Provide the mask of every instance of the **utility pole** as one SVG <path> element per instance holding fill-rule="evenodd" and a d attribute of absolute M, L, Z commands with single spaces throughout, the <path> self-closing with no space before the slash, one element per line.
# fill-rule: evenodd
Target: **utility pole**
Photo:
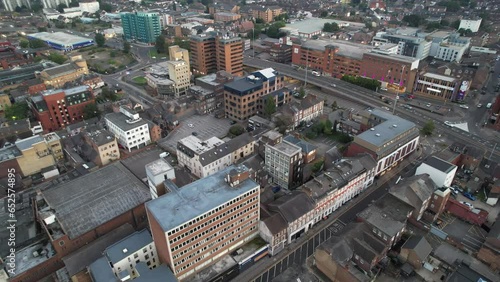
<path fill-rule="evenodd" d="M 394 102 L 392 114 L 396 113 L 395 112 L 397 102 L 399 99 L 399 88 L 398 88 Z M 402 81 L 403 82 L 402 78 L 404 70 L 406 66 L 404 65 L 402 65 L 401 75 L 400 77 L 400 81 L 399 83 L 401 88 L 403 85 Z"/>

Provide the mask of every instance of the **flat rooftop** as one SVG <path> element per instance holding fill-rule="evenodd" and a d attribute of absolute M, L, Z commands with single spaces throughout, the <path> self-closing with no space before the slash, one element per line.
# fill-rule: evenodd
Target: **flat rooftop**
<path fill-rule="evenodd" d="M 29 149 L 35 144 L 42 143 L 40 142 L 45 142 L 45 139 L 40 135 L 36 135 L 31 137 L 17 141 L 16 142 L 15 144 L 20 151 L 23 151 Z"/>
<path fill-rule="evenodd" d="M 39 39 L 45 42 L 49 42 L 54 43 L 58 45 L 65 46 L 70 46 L 78 44 L 83 43 L 93 42 L 93 39 L 79 36 L 63 32 L 53 32 L 55 33 L 47 32 L 42 32 L 38 33 L 30 34 L 29 33 L 28 38 L 34 38 Z"/>
<path fill-rule="evenodd" d="M 435 156 L 433 156 L 422 162 L 425 164 L 445 173 L 448 173 L 456 167 L 457 166 L 453 164 L 446 161 Z"/>
<path fill-rule="evenodd" d="M 415 63 L 413 62 L 418 61 L 420 60 L 412 57 L 411 57 L 395 54 L 381 54 L 374 52 L 368 52 L 369 55 L 381 58 L 385 58 L 385 59 L 389 58 L 393 60 L 395 60 L 406 63 Z"/>
<path fill-rule="evenodd" d="M 145 166 L 146 170 L 151 172 L 153 175 L 157 175 L 169 170 L 173 169 L 173 167 L 166 161 L 162 158 L 158 158 L 160 159 L 154 161 L 150 163 Z"/>
<path fill-rule="evenodd" d="M 131 119 L 130 118 L 126 116 L 126 115 L 120 112 L 115 112 L 117 113 L 110 113 L 105 116 L 105 119 L 109 121 L 125 132 L 139 127 L 148 124 L 147 120 L 141 119 L 140 119 L 132 123 L 130 123 L 126 122 Z"/>
<path fill-rule="evenodd" d="M 139 153 L 132 155 L 127 158 L 120 160 L 121 163 L 139 179 L 143 180 L 145 183 L 147 180 L 147 176 L 145 168 L 146 165 L 159 159 L 159 155 L 164 152 L 163 151 L 155 147 L 149 150 L 149 148 Z"/>
<path fill-rule="evenodd" d="M 281 142 L 273 146 L 269 146 L 280 152 L 287 155 L 288 156 L 292 156 L 302 151 L 301 147 L 298 146 L 293 144 L 286 141 Z"/>
<path fill-rule="evenodd" d="M 140 250 L 153 242 L 152 236 L 146 228 L 142 230 L 134 233 L 106 248 L 105 252 L 108 258 L 111 263 L 115 264 L 121 261 L 132 254 Z"/>
<path fill-rule="evenodd" d="M 212 137 L 206 140 L 202 140 L 195 136 L 191 135 L 188 136 L 178 141 L 180 143 L 197 154 L 201 154 L 212 149 L 216 146 L 217 146 L 221 145 L 225 143 L 224 141 L 216 137 Z"/>
<path fill-rule="evenodd" d="M 300 21 L 297 21 L 293 23 L 287 25 L 284 27 L 291 29 L 296 29 L 299 33 L 303 33 L 307 34 L 319 31 L 323 29 L 325 23 L 330 23 L 334 22 L 341 26 L 346 26 L 346 25 L 354 27 L 364 28 L 366 26 L 361 23 L 344 21 L 338 20 L 328 19 L 314 18 L 311 18 Z"/>
<path fill-rule="evenodd" d="M 376 47 L 368 45 L 362 44 L 358 44 L 350 42 L 338 40 L 308 40 L 302 44 L 303 47 L 318 50 L 325 50 L 325 47 L 329 45 L 339 47 L 337 54 L 341 56 L 349 57 L 359 59 L 363 59 L 363 54 L 369 52 Z"/>
<path fill-rule="evenodd" d="M 53 188 L 43 191 L 43 195 L 49 207 L 53 209 L 57 219 L 62 228 L 72 240 L 124 213 L 138 206 L 151 199 L 151 197 L 147 187 L 119 162 L 115 162 L 98 170 L 75 179 L 69 182 L 63 183 Z"/>
<path fill-rule="evenodd" d="M 374 109 L 370 111 L 372 115 L 374 115 L 384 120 L 384 121 L 370 129 L 365 131 L 359 135 L 355 136 L 355 140 L 359 139 L 369 143 L 377 147 L 380 147 L 389 142 L 398 136 L 413 129 L 416 129 L 416 125 L 414 123 L 407 120 L 391 114 L 388 112 L 377 109 Z"/>
<path fill-rule="evenodd" d="M 150 213 L 160 225 L 165 232 L 185 223 L 253 189 L 261 187 L 256 182 L 249 178 L 241 182 L 238 186 L 232 187 L 225 182 L 226 175 L 232 170 L 239 169 L 233 165 L 224 169 L 205 178 L 196 181 L 185 186 L 146 203 L 146 207 Z M 241 166 L 242 169 L 248 170 L 245 166 Z"/>

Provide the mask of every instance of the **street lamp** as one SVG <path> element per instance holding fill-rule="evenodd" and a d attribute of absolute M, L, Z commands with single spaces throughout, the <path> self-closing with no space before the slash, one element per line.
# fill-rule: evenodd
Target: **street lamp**
<path fill-rule="evenodd" d="M 399 94 L 400 88 L 398 88 L 398 91 L 397 89 L 396 94 L 394 102 L 392 114 L 396 113 L 395 112 L 396 105 L 398 100 L 399 100 Z M 402 65 L 402 68 L 400 78 L 399 85 L 400 83 L 399 87 L 400 87 L 404 86 L 402 85 L 403 80 L 402 78 L 404 70 L 406 66 L 404 65 Z"/>

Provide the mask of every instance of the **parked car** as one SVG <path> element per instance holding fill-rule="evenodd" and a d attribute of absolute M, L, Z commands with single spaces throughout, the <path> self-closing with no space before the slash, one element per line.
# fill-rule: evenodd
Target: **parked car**
<path fill-rule="evenodd" d="M 465 205 L 469 207 L 471 210 L 475 208 L 474 207 L 473 205 L 469 203 L 464 201 L 460 201 L 460 203 Z"/>
<path fill-rule="evenodd" d="M 461 186 L 459 186 L 455 184 L 451 186 L 452 188 L 456 189 L 459 193 L 463 193 L 464 192 L 462 188 L 459 187 Z"/>
<path fill-rule="evenodd" d="M 456 188 L 450 187 L 450 189 L 453 195 L 455 195 L 455 196 L 459 194 L 459 192 Z"/>
<path fill-rule="evenodd" d="M 464 192 L 466 193 L 463 193 L 463 196 L 473 201 L 477 200 L 476 199 L 476 197 L 468 192 Z"/>
<path fill-rule="evenodd" d="M 460 105 L 460 108 L 467 109 L 469 109 L 469 106 L 465 105 Z"/>
<path fill-rule="evenodd" d="M 427 107 L 431 107 L 432 105 L 433 104 L 429 103 L 425 106 Z"/>
<path fill-rule="evenodd" d="M 481 108 L 482 106 L 482 104 L 478 104 L 477 107 L 477 108 Z"/>
<path fill-rule="evenodd" d="M 193 137 L 194 136 L 198 136 L 198 133 L 196 132 L 192 132 Z"/>

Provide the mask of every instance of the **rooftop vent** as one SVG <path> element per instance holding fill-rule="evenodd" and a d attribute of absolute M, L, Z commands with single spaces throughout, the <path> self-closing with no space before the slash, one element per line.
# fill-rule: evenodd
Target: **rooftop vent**
<path fill-rule="evenodd" d="M 122 250 L 124 254 L 125 254 L 129 251 L 125 248 Z"/>

